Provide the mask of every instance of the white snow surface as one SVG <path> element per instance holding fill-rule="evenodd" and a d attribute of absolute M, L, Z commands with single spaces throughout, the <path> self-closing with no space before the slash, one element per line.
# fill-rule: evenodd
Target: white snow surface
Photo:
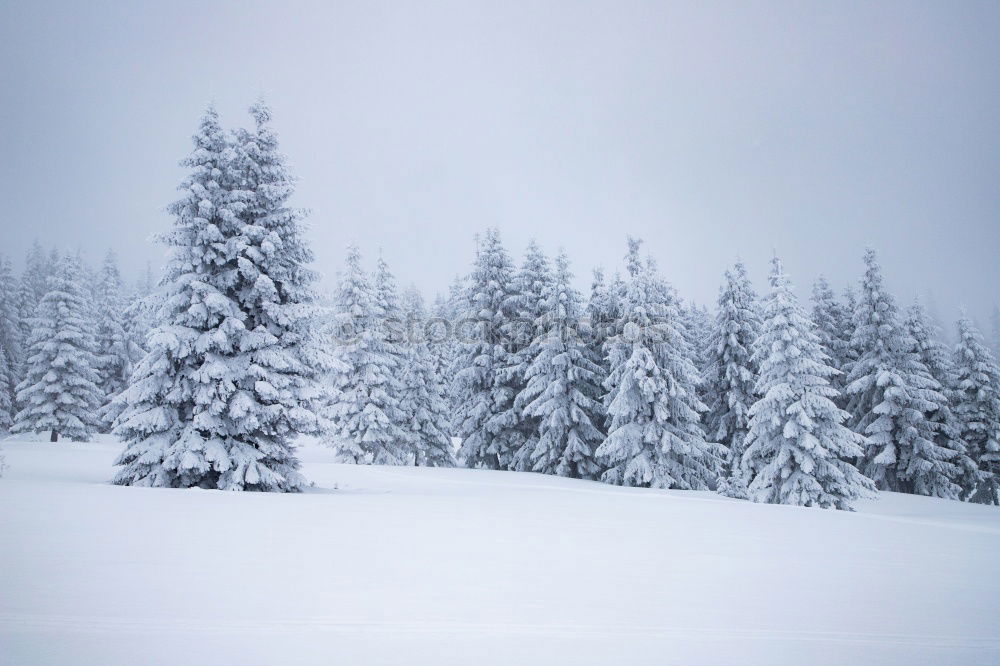
<path fill-rule="evenodd" d="M 0 483 L 0 664 L 236 663 L 418 664 L 1000 663 L 1000 509 L 882 492 L 878 500 L 861 502 L 857 513 L 747 503 L 702 492 L 636 489 L 523 473 L 334 464 L 331 451 L 311 444 L 300 449 L 305 474 L 316 486 L 299 495 L 117 487 L 108 484 L 120 445 L 110 441 L 81 444 L 17 440 L 2 443 L 8 467 Z"/>

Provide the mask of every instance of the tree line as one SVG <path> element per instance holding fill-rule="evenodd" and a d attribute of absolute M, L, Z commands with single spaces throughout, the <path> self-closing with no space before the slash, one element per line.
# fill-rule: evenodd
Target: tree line
<path fill-rule="evenodd" d="M 110 249 L 96 268 L 89 265 L 78 252 L 45 251 L 37 240 L 26 253 L 23 274 L 16 278 L 9 258 L 0 258 L 0 429 L 16 432 L 50 430 L 53 442 L 61 435 L 81 440 L 93 432 L 109 432 L 115 416 L 107 410 L 112 397 L 122 391 L 129 381 L 131 370 L 145 352 L 145 339 L 156 321 L 151 300 L 155 281 L 150 266 L 133 284 L 127 284 L 121 275 L 116 254 Z"/>
<path fill-rule="evenodd" d="M 638 239 L 629 238 L 621 271 L 594 271 L 589 294 L 580 294 L 566 253 L 550 258 L 533 242 L 517 266 L 494 228 L 480 236 L 470 270 L 427 307 L 416 288 L 401 290 L 384 259 L 368 272 L 357 247 L 350 247 L 330 301 L 318 298 L 300 211 L 287 205 L 294 188 L 264 104 L 253 105 L 254 128 L 225 131 L 213 109 L 203 116 L 179 199 L 170 208 L 175 224 L 161 239 L 172 253 L 155 294 L 125 304 L 114 264 L 106 261 L 95 288 L 84 289 L 79 258 L 64 254 L 46 277 L 29 262 L 16 299 L 4 288 L 0 334 L 4 377 L 0 406 L 15 431 L 51 431 L 82 440 L 95 430 L 110 429 L 124 441 L 116 484 L 291 491 L 303 486 L 293 439 L 313 434 L 336 448 L 340 461 L 359 464 L 450 465 L 545 473 L 630 486 L 707 490 L 755 501 L 846 509 L 878 489 L 994 504 L 1000 502 L 1000 373 L 994 355 L 969 317 L 957 320 L 957 343 L 950 349 L 919 301 L 901 311 L 887 288 L 875 252 L 864 253 L 865 275 L 839 299 L 824 278 L 816 280 L 809 305 L 799 301 L 778 257 L 772 259 L 767 292 L 758 296 L 741 261 L 726 271 L 714 312 L 682 300 Z"/>

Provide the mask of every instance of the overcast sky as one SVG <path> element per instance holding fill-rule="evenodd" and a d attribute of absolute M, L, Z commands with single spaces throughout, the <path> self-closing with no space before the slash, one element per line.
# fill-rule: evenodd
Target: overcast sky
<path fill-rule="evenodd" d="M 201 112 L 213 100 L 228 126 L 250 123 L 245 108 L 262 92 L 272 105 L 282 145 L 301 181 L 294 203 L 309 208 L 319 270 L 333 277 L 349 240 L 356 240 L 370 260 L 381 250 L 402 283 L 414 282 L 430 295 L 469 267 L 475 231 L 495 225 L 518 260 L 530 236 L 551 252 L 564 245 L 584 286 L 594 265 L 618 268 L 628 234 L 639 235 L 684 297 L 714 303 L 723 268 L 740 255 L 761 287 L 772 250 L 782 256 L 802 295 L 821 271 L 839 288 L 858 277 L 866 244 L 879 251 L 891 286 L 906 305 L 917 290 L 929 291 L 945 319 L 963 302 L 980 319 L 993 307 L 1000 278 L 1000 3 L 994 2 L 547 2 L 98 2 L 0 1 L 0 192 L 3 251 L 18 262 L 34 237 L 99 258 L 108 245 L 118 251 L 130 276 L 165 255 L 149 238 L 171 223 L 164 211 L 184 173 L 176 164 L 187 152 Z"/>

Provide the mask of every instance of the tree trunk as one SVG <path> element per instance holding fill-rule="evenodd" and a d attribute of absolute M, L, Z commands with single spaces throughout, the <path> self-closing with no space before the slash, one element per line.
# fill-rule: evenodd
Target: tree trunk
<path fill-rule="evenodd" d="M 58 431 L 53 429 L 51 432 L 50 438 L 50 442 L 57 442 L 58 440 Z"/>

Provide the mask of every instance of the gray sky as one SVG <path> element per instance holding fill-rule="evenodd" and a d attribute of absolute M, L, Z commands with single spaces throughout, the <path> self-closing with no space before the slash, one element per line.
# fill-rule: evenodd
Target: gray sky
<path fill-rule="evenodd" d="M 349 240 L 357 240 L 370 260 L 381 249 L 399 278 L 433 294 L 469 265 L 476 230 L 497 225 L 517 259 L 532 235 L 551 252 L 564 245 L 584 286 L 594 265 L 619 267 L 627 233 L 644 237 L 667 277 L 690 299 L 714 302 L 724 266 L 740 254 L 761 287 L 772 249 L 782 256 L 802 295 L 821 271 L 839 288 L 860 274 L 864 246 L 878 249 L 890 284 L 905 305 L 917 290 L 930 291 L 946 319 L 961 302 L 982 319 L 995 300 L 1000 279 L 1000 3 L 994 2 L 476 2 L 39 2 L 0 0 L 0 191 L 3 250 L 18 262 L 32 239 L 83 249 L 91 259 L 114 247 L 131 273 L 164 255 L 148 238 L 171 223 L 164 211 L 184 173 L 179 167 L 204 106 L 214 99 L 228 126 L 249 123 L 245 109 L 262 91 L 272 105 L 282 145 L 301 181 L 295 203 L 309 208 L 319 270 L 333 277 Z"/>

